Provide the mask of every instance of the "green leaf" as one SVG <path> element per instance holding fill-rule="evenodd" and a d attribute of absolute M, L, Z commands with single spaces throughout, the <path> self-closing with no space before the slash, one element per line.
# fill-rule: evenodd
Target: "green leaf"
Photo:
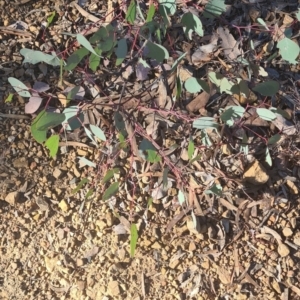
<path fill-rule="evenodd" d="M 4 102 L 7 103 L 11 103 L 14 95 L 13 93 L 9 93 L 9 94 L 5 100 Z"/>
<path fill-rule="evenodd" d="M 145 151 L 147 155 L 146 156 L 146 160 L 152 163 L 159 162 L 161 161 L 161 158 L 159 154 L 158 154 L 156 149 L 150 141 L 144 138 L 140 144 L 139 146 L 140 150 Z"/>
<path fill-rule="evenodd" d="M 195 148 L 194 142 L 192 138 L 190 138 L 188 146 L 188 156 L 189 160 L 191 160 L 194 154 Z"/>
<path fill-rule="evenodd" d="M 91 197 L 94 193 L 94 190 L 93 189 L 89 189 L 86 195 L 85 194 L 85 199 L 87 199 Z"/>
<path fill-rule="evenodd" d="M 104 184 L 110 180 L 114 175 L 115 174 L 119 173 L 120 171 L 120 169 L 118 168 L 115 168 L 108 170 L 102 180 L 103 185 Z"/>
<path fill-rule="evenodd" d="M 50 155 L 53 159 L 55 157 L 58 151 L 59 143 L 59 135 L 53 135 L 49 137 L 45 143 L 45 145 L 48 149 L 50 151 Z"/>
<path fill-rule="evenodd" d="M 118 41 L 117 47 L 115 51 L 116 55 L 117 55 L 116 66 L 119 66 L 124 60 L 126 56 L 128 51 L 127 44 L 127 40 L 123 38 Z"/>
<path fill-rule="evenodd" d="M 50 129 L 61 124 L 62 124 L 65 119 L 65 115 L 62 113 L 45 112 L 41 117 L 36 123 L 36 129 L 41 131 Z"/>
<path fill-rule="evenodd" d="M 180 99 L 182 91 L 182 82 L 179 76 L 177 76 L 176 85 L 176 98 L 177 100 Z"/>
<path fill-rule="evenodd" d="M 119 183 L 117 182 L 115 182 L 111 184 L 106 190 L 103 195 L 102 200 L 104 200 L 104 201 L 109 199 L 117 193 L 119 189 Z"/>
<path fill-rule="evenodd" d="M 104 141 L 106 141 L 106 138 L 104 132 L 98 127 L 94 125 L 90 124 L 90 128 L 93 134 L 101 140 Z"/>
<path fill-rule="evenodd" d="M 99 56 L 93 48 L 90 43 L 83 35 L 79 33 L 79 34 L 76 35 L 76 40 L 77 38 L 78 43 L 84 47 L 92 53 L 97 56 Z"/>
<path fill-rule="evenodd" d="M 210 138 L 207 133 L 206 129 L 205 129 L 201 131 L 201 136 L 200 134 L 202 144 L 208 147 L 212 146 L 212 142 Z"/>
<path fill-rule="evenodd" d="M 224 112 L 223 112 L 221 116 L 221 120 L 227 124 L 229 126 L 233 126 L 234 122 L 234 119 L 242 117 L 245 111 L 245 108 L 241 106 L 228 106 Z"/>
<path fill-rule="evenodd" d="M 31 95 L 27 86 L 17 79 L 13 77 L 9 77 L 8 80 L 8 81 L 16 92 L 22 97 L 31 97 Z"/>
<path fill-rule="evenodd" d="M 265 27 L 265 29 L 269 30 L 268 26 L 267 25 L 263 19 L 259 18 L 257 18 L 257 22 L 263 26 Z"/>
<path fill-rule="evenodd" d="M 36 124 L 35 124 L 31 126 L 31 132 L 33 137 L 37 142 L 41 144 L 45 141 L 46 141 L 47 137 L 47 130 L 39 130 L 36 128 Z"/>
<path fill-rule="evenodd" d="M 160 6 L 163 6 L 166 11 L 168 15 L 174 15 L 176 11 L 176 0 L 159 0 Z"/>
<path fill-rule="evenodd" d="M 67 100 L 74 100 L 75 98 L 75 97 L 79 91 L 80 90 L 80 86 L 75 86 L 75 87 L 71 89 L 67 95 Z"/>
<path fill-rule="evenodd" d="M 211 188 L 207 190 L 205 190 L 205 194 L 214 194 L 218 196 L 222 196 L 222 186 L 219 184 L 213 184 Z"/>
<path fill-rule="evenodd" d="M 186 56 L 187 52 L 186 52 L 184 53 L 180 56 L 180 57 L 176 59 L 171 68 L 170 73 L 174 72 L 177 68 L 178 64 L 182 61 L 185 56 Z"/>
<path fill-rule="evenodd" d="M 146 23 L 151 22 L 153 19 L 153 17 L 155 13 L 155 7 L 153 3 L 151 3 L 148 10 L 146 21 Z"/>
<path fill-rule="evenodd" d="M 136 12 L 137 8 L 136 6 L 136 2 L 135 0 L 131 0 L 130 4 L 127 11 L 126 17 L 125 17 L 128 23 L 131 23 L 129 24 L 133 25 L 136 18 Z"/>
<path fill-rule="evenodd" d="M 49 27 L 52 23 L 56 14 L 56 13 L 54 10 L 47 18 L 47 26 L 45 27 Z"/>
<path fill-rule="evenodd" d="M 202 24 L 199 18 L 195 15 L 190 12 L 184 14 L 181 20 L 185 34 L 191 41 L 192 39 L 192 32 L 196 32 L 199 36 L 203 36 L 203 29 Z"/>
<path fill-rule="evenodd" d="M 100 63 L 101 59 L 102 50 L 98 47 L 100 46 L 96 46 L 94 50 L 95 50 L 95 52 L 99 55 L 97 56 L 94 54 L 92 52 L 89 58 L 89 68 L 93 71 L 95 72 L 97 69 Z"/>
<path fill-rule="evenodd" d="M 193 128 L 202 129 L 211 128 L 215 128 L 216 130 L 219 126 L 219 125 L 216 121 L 215 123 L 215 119 L 211 117 L 201 117 L 193 121 Z"/>
<path fill-rule="evenodd" d="M 69 107 L 64 109 L 63 113 L 65 116 L 65 120 L 64 118 L 63 124 L 69 124 L 66 126 L 64 126 L 65 129 L 71 131 L 69 130 L 74 130 L 81 127 L 84 119 L 84 116 L 82 112 L 80 111 L 79 113 L 79 110 L 77 106 L 71 106 Z"/>
<path fill-rule="evenodd" d="M 211 0 L 206 4 L 205 9 L 203 15 L 206 18 L 210 18 L 214 19 L 215 17 L 219 16 L 224 12 L 226 11 L 225 0 Z"/>
<path fill-rule="evenodd" d="M 23 64 L 27 62 L 32 64 L 36 64 L 42 62 L 44 62 L 50 65 L 55 66 L 60 66 L 60 60 L 57 56 L 49 55 L 51 54 L 46 54 L 40 51 L 31 50 L 31 49 L 24 48 L 20 50 L 20 54 L 24 56 L 24 59 Z"/>
<path fill-rule="evenodd" d="M 204 90 L 207 92 L 209 92 L 209 87 L 207 83 L 203 80 L 198 79 L 194 77 L 191 77 L 186 80 L 184 85 L 186 90 L 191 93 L 197 93 L 203 90 Z"/>
<path fill-rule="evenodd" d="M 65 70 L 70 71 L 74 69 L 81 61 L 85 56 L 89 54 L 89 50 L 83 47 L 75 51 L 72 55 L 68 57 L 67 62 L 65 68 Z"/>
<path fill-rule="evenodd" d="M 299 63 L 299 59 L 298 62 L 296 59 L 299 55 L 300 50 L 299 45 L 290 39 L 286 37 L 277 43 L 277 47 L 279 50 L 279 52 L 283 59 L 293 64 L 295 64 Z"/>
<path fill-rule="evenodd" d="M 138 237 L 138 233 L 136 224 L 131 224 L 130 233 L 130 255 L 133 259 L 135 253 Z"/>
<path fill-rule="evenodd" d="M 183 192 L 181 191 L 183 190 L 179 190 L 178 193 L 178 201 L 181 206 L 185 203 L 185 196 Z"/>
<path fill-rule="evenodd" d="M 92 162 L 86 158 L 84 157 L 78 157 L 79 159 L 79 164 L 80 168 L 84 166 L 87 166 L 95 168 L 96 166 L 97 165 L 93 162 Z"/>
<path fill-rule="evenodd" d="M 272 121 L 276 119 L 276 115 L 271 111 L 269 109 L 263 108 L 257 108 L 256 111 L 259 117 L 267 121 Z"/>
<path fill-rule="evenodd" d="M 266 96 L 271 96 L 275 95 L 278 91 L 280 87 L 279 83 L 275 81 L 271 80 L 268 81 L 264 82 L 263 82 L 256 85 L 253 89 L 253 91 L 259 92 L 261 95 Z"/>
<path fill-rule="evenodd" d="M 86 127 L 84 127 L 85 132 L 89 138 L 90 138 L 93 143 L 93 144 L 97 145 L 97 143 L 95 139 L 94 140 L 94 136 L 90 130 Z"/>
<path fill-rule="evenodd" d="M 33 121 L 31 127 L 31 131 L 32 135 L 37 142 L 41 144 L 47 139 L 47 130 L 38 130 L 36 126 L 37 123 L 44 115 L 46 113 L 43 109 Z"/>
<path fill-rule="evenodd" d="M 265 156 L 266 154 L 265 160 L 269 167 L 272 167 L 272 159 L 270 155 L 269 149 L 267 146 L 266 149 Z"/>
<path fill-rule="evenodd" d="M 124 138 L 127 137 L 128 134 L 126 130 L 125 121 L 123 119 L 122 113 L 121 115 L 117 110 L 114 115 L 114 117 L 115 125 L 118 130 L 122 135 Z"/>
<path fill-rule="evenodd" d="M 77 193 L 81 188 L 82 190 L 82 188 L 85 184 L 89 182 L 90 181 L 86 178 L 83 178 L 79 183 L 76 188 L 72 190 L 73 195 L 74 194 Z"/>
<path fill-rule="evenodd" d="M 271 145 L 276 144 L 281 138 L 280 134 L 276 134 L 274 135 L 270 138 L 268 139 L 268 143 L 266 144 Z"/>
<path fill-rule="evenodd" d="M 160 14 L 163 18 L 164 27 L 167 28 L 171 26 L 170 19 L 169 19 L 167 11 L 166 6 L 162 5 L 159 5 L 159 12 Z M 158 37 L 157 35 L 159 42 L 161 42 L 161 39 L 159 35 Z M 157 31 L 159 32 L 157 32 L 158 36 L 160 33 L 160 31 L 158 28 Z"/>
<path fill-rule="evenodd" d="M 155 59 L 159 62 L 162 63 L 164 60 L 169 58 L 169 54 L 167 50 L 162 46 L 158 44 L 148 41 L 147 42 L 146 47 L 145 52 L 146 50 L 146 57 Z"/>
<path fill-rule="evenodd" d="M 226 92 L 224 93 L 231 95 L 232 93 L 232 88 L 234 85 L 232 82 L 228 81 L 228 80 L 225 76 L 221 81 L 220 88 L 220 93 Z"/>
<path fill-rule="evenodd" d="M 167 188 L 168 184 L 168 180 L 169 168 L 167 167 L 165 167 L 163 171 L 163 187 L 164 189 Z"/>

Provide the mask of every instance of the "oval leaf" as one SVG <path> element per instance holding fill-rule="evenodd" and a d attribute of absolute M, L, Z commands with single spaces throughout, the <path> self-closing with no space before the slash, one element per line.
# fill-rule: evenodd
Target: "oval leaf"
<path fill-rule="evenodd" d="M 261 118 L 267 121 L 272 121 L 276 119 L 276 115 L 271 111 L 265 108 L 257 108 L 256 111 L 260 118 Z"/>
<path fill-rule="evenodd" d="M 49 137 L 45 143 L 45 146 L 49 149 L 50 153 L 50 155 L 52 158 L 56 156 L 58 150 L 59 142 L 59 135 L 51 135 L 53 136 Z"/>
<path fill-rule="evenodd" d="M 91 130 L 93 134 L 101 140 L 106 141 L 106 138 L 104 133 L 100 128 L 96 126 L 91 124 L 90 127 Z"/>
<path fill-rule="evenodd" d="M 135 0 L 131 0 L 130 4 L 127 10 L 126 18 L 127 22 L 133 25 L 136 18 L 136 11 L 137 7 L 136 6 L 136 2 Z"/>
<path fill-rule="evenodd" d="M 17 79 L 13 77 L 9 77 L 8 80 L 11 85 L 16 92 L 22 97 L 31 97 L 31 95 L 28 90 L 28 87 L 20 81 Z"/>
<path fill-rule="evenodd" d="M 271 96 L 275 95 L 278 91 L 280 87 L 279 83 L 275 81 L 271 80 L 269 81 L 268 81 L 260 83 L 253 88 L 253 90 L 260 93 L 261 95 L 266 96 Z"/>
<path fill-rule="evenodd" d="M 159 62 L 163 62 L 164 60 L 169 58 L 169 54 L 167 50 L 162 46 L 158 44 L 148 41 L 146 45 L 145 52 L 146 52 L 145 55 L 150 58 L 156 59 Z"/>
<path fill-rule="evenodd" d="M 95 51 L 88 40 L 81 34 L 77 34 L 76 37 L 77 40 L 79 44 L 80 44 L 95 55 L 98 56 L 99 56 Z"/>
<path fill-rule="evenodd" d="M 41 97 L 37 96 L 34 96 L 29 98 L 29 102 L 25 104 L 25 113 L 27 114 L 31 114 L 35 112 L 39 108 L 41 104 L 43 99 Z"/>
<path fill-rule="evenodd" d="M 106 190 L 103 195 L 102 200 L 104 200 L 104 201 L 109 199 L 117 193 L 119 189 L 119 184 L 120 183 L 116 182 L 112 184 L 106 189 Z"/>
<path fill-rule="evenodd" d="M 127 46 L 127 40 L 123 38 L 118 41 L 117 47 L 115 51 L 116 55 L 117 55 L 116 66 L 120 65 L 123 61 L 125 58 L 127 54 L 128 49 Z"/>
<path fill-rule="evenodd" d="M 40 119 L 36 122 L 36 126 L 37 130 L 47 130 L 54 127 L 59 125 L 62 124 L 65 119 L 65 115 L 62 113 L 45 112 Z"/>
<path fill-rule="evenodd" d="M 136 247 L 138 238 L 138 233 L 136 224 L 131 224 L 130 233 L 130 256 L 133 257 L 134 257 Z"/>
<path fill-rule="evenodd" d="M 203 29 L 202 24 L 200 20 L 197 16 L 190 12 L 184 14 L 181 20 L 181 24 L 182 23 L 184 27 L 183 28 L 186 36 L 191 40 L 192 40 L 192 32 L 196 32 L 199 36 L 203 36 Z"/>

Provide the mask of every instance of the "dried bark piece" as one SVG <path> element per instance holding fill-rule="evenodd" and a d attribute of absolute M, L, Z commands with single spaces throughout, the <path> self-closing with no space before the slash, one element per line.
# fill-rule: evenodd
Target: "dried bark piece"
<path fill-rule="evenodd" d="M 269 179 L 269 175 L 268 175 L 266 170 L 256 159 L 251 165 L 245 172 L 243 176 L 243 180 L 244 179 L 248 182 L 254 184 L 262 184 L 266 183 Z"/>
<path fill-rule="evenodd" d="M 242 51 L 238 49 L 238 43 L 231 34 L 230 34 L 228 29 L 226 28 L 220 27 L 216 30 L 219 35 L 222 41 L 222 46 L 224 49 L 224 53 L 228 59 L 233 60 L 235 60 L 238 56 L 242 54 L 241 52 Z"/>

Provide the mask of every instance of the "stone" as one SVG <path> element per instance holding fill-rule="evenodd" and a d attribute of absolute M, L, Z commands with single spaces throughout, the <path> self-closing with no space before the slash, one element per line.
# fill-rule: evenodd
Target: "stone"
<path fill-rule="evenodd" d="M 61 176 L 62 172 L 59 168 L 55 168 L 53 172 L 53 176 L 57 179 Z"/>
<path fill-rule="evenodd" d="M 26 158 L 22 157 L 23 158 L 18 158 L 13 161 L 13 164 L 14 168 L 27 168 L 28 166 L 28 160 Z"/>
<path fill-rule="evenodd" d="M 243 179 L 248 182 L 257 185 L 258 183 L 258 185 L 266 183 L 268 181 L 269 177 L 266 170 L 259 161 L 255 160 L 245 172 L 243 176 Z"/>
<path fill-rule="evenodd" d="M 161 249 L 161 245 L 157 242 L 155 242 L 151 247 L 151 248 L 156 249 Z"/>
<path fill-rule="evenodd" d="M 68 211 L 69 207 L 68 203 L 64 200 L 61 200 L 58 206 L 59 206 L 62 211 L 64 212 Z"/>
<path fill-rule="evenodd" d="M 293 230 L 292 232 L 291 228 L 287 227 L 284 227 L 282 232 L 285 237 L 288 237 L 293 235 Z"/>
<path fill-rule="evenodd" d="M 15 204 L 19 199 L 21 194 L 17 191 L 13 192 L 11 192 L 5 197 L 5 201 L 9 203 L 10 205 L 14 206 Z"/>
<path fill-rule="evenodd" d="M 115 297 L 119 295 L 120 295 L 120 288 L 119 284 L 116 280 L 112 280 L 110 281 L 109 281 L 108 285 L 107 292 L 111 297 Z"/>
<path fill-rule="evenodd" d="M 280 243 L 278 246 L 278 250 L 277 248 L 278 254 L 282 257 L 287 257 L 285 256 L 289 255 L 290 251 L 288 247 L 289 246 L 284 245 L 286 244 Z"/>
<path fill-rule="evenodd" d="M 58 260 L 57 257 L 51 258 L 50 258 L 46 256 L 45 259 L 45 266 L 48 272 L 51 273 L 52 273 L 56 265 Z"/>

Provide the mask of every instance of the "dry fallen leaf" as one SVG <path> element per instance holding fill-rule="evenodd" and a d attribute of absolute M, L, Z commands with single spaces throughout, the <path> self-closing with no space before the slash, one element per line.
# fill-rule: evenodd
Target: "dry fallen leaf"
<path fill-rule="evenodd" d="M 197 112 L 202 108 L 204 108 L 208 101 L 210 97 L 210 94 L 204 91 L 203 92 L 195 97 L 186 107 L 186 109 L 190 112 Z"/>
<path fill-rule="evenodd" d="M 224 53 L 227 58 L 231 60 L 235 60 L 238 56 L 242 54 L 241 50 L 238 49 L 238 43 L 230 33 L 228 29 L 226 28 L 220 27 L 216 30 L 219 35 L 222 41 L 222 46 L 224 50 Z"/>

